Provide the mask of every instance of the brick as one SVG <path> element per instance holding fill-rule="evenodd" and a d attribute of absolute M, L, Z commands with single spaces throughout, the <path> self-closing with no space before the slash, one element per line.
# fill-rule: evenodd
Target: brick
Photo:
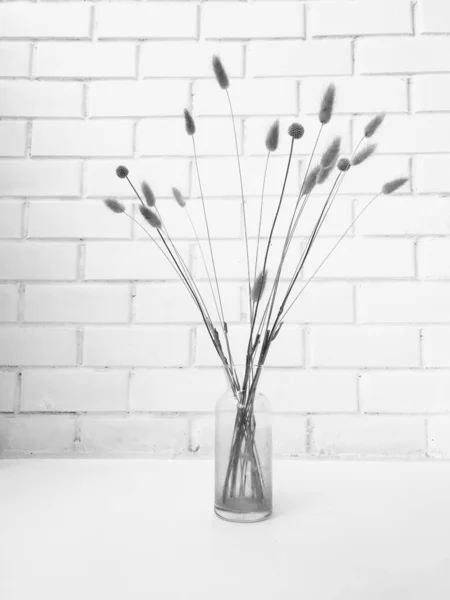
<path fill-rule="evenodd" d="M 218 54 L 226 67 L 229 77 L 241 77 L 243 73 L 243 47 L 240 43 L 229 42 L 181 41 L 177 42 L 169 41 L 152 41 L 143 43 L 141 48 L 140 69 L 141 75 L 145 77 L 182 77 L 197 78 L 204 77 L 213 78 L 214 74 L 211 64 L 211 57 Z"/>
<path fill-rule="evenodd" d="M 423 413 L 450 412 L 450 399 L 448 395 L 450 380 L 450 373 L 439 371 L 401 371 L 399 372 L 368 372 L 361 375 L 360 392 L 363 410 L 368 413 L 378 412 L 387 413 Z"/>
<path fill-rule="evenodd" d="M 316 40 L 312 41 L 278 41 L 250 42 L 248 49 L 248 63 L 249 73 L 253 76 L 285 76 L 289 77 L 307 75 L 350 75 L 352 71 L 351 42 L 346 40 Z"/>
<path fill-rule="evenodd" d="M 9 419 L 9 431 L 7 449 L 3 457 L 21 457 L 37 455 L 42 456 L 52 456 L 71 453 L 74 445 L 75 431 L 75 419 L 68 415 L 22 415 Z"/>
<path fill-rule="evenodd" d="M 260 391 L 270 400 L 273 412 L 288 413 L 354 412 L 357 408 L 357 389 L 355 373 L 329 370 L 275 369 L 268 368 L 263 371 L 260 383 Z M 274 343 L 274 349 L 280 337 Z"/>
<path fill-rule="evenodd" d="M 35 156 L 120 156 L 124 157 L 133 155 L 133 123 L 129 121 L 115 121 L 101 120 L 99 121 L 49 121 L 33 123 L 31 153 Z"/>
<path fill-rule="evenodd" d="M 319 278 L 383 278 L 414 277 L 414 241 L 407 239 L 348 238 L 342 240 L 315 276 Z M 337 238 L 317 239 L 312 250 L 306 261 L 303 276 L 308 279 L 313 274 L 337 242 Z"/>
<path fill-rule="evenodd" d="M 450 283 L 396 282 L 394 283 L 364 283 L 357 286 L 358 321 L 365 322 L 404 323 L 450 322 Z"/>
<path fill-rule="evenodd" d="M 136 38 L 141 39 L 166 38 L 194 38 L 198 32 L 196 23 L 197 15 L 196 6 L 177 2 L 165 2 L 161 4 L 141 4 L 137 2 L 130 2 L 125 5 L 119 2 L 99 5 L 97 13 L 97 34 L 99 38 Z"/>
<path fill-rule="evenodd" d="M 97 43 L 79 42 L 44 42 L 37 45 L 36 72 L 38 77 L 60 77 L 64 78 L 71 77 L 101 78 L 110 77 L 134 77 L 136 70 L 136 45 L 132 43 L 114 43 L 106 42 Z"/>
<path fill-rule="evenodd" d="M 192 138 L 186 134 L 183 118 L 170 118 L 168 119 L 156 119 L 141 121 L 137 127 L 137 150 L 140 155 L 161 156 L 194 156 Z M 199 156 L 206 155 L 234 155 L 236 151 L 233 131 L 228 118 L 198 118 L 196 122 L 196 134 L 195 139 L 196 151 Z M 240 121 L 237 125 L 237 134 L 239 147 L 242 147 Z"/>
<path fill-rule="evenodd" d="M 446 416 L 444 417 L 433 417 L 428 420 L 428 427 L 429 449 L 430 454 L 432 457 L 445 458 L 450 458 L 450 418 Z"/>
<path fill-rule="evenodd" d="M 342 197 L 337 198 L 328 215 L 321 229 L 321 235 L 325 236 L 340 235 L 349 227 L 353 220 L 352 213 L 352 207 L 353 197 Z M 299 220 L 293 238 L 309 236 L 317 222 L 326 198 L 318 195 L 308 203 Z M 273 233 L 273 238 L 282 238 L 284 242 L 299 195 L 291 196 L 285 195 L 278 216 L 276 226 Z M 265 251 L 274 216 L 278 205 L 279 197 L 269 197 L 265 195 L 264 199 L 261 229 L 261 242 L 263 251 Z M 258 238 L 261 203 L 261 198 L 251 198 L 247 203 L 246 209 L 248 236 Z"/>
<path fill-rule="evenodd" d="M 285 416 L 283 415 L 273 415 L 272 430 L 272 445 L 274 458 L 295 458 L 307 455 L 307 421 L 305 417 L 294 415 Z"/>
<path fill-rule="evenodd" d="M 0 156 L 24 156 L 26 145 L 26 124 L 21 122 L 0 122 Z"/>
<path fill-rule="evenodd" d="M 450 116 L 444 115 L 438 115 L 419 114 L 419 115 L 389 116 L 376 135 L 377 153 L 405 153 L 409 154 L 418 153 L 447 152 L 450 150 L 450 142 L 446 139 L 450 134 Z M 354 143 L 358 142 L 364 134 L 364 128 L 367 122 L 366 118 L 356 120 L 354 131 Z"/>
<path fill-rule="evenodd" d="M 117 411 L 127 411 L 128 381 L 128 373 L 124 371 L 96 371 L 76 369 L 37 369 L 29 370 L 25 369 L 22 374 L 21 412 L 61 412 L 84 411 L 88 412 Z"/>
<path fill-rule="evenodd" d="M 190 216 L 199 240 L 201 241 L 203 253 L 206 259 L 210 256 L 207 232 L 202 202 L 199 198 L 191 200 L 186 198 L 187 213 L 182 210 L 172 197 L 158 202 L 158 209 L 165 226 L 172 239 L 193 240 L 197 247 L 197 239 L 189 219 Z M 204 198 L 210 236 L 212 240 L 217 239 L 241 239 L 241 199 L 234 199 L 220 200 L 216 198 Z M 145 233 L 139 228 L 135 226 L 137 238 L 148 239 Z M 135 209 L 135 217 L 142 222 L 141 215 Z M 198 259 L 202 261 L 200 254 Z"/>
<path fill-rule="evenodd" d="M 83 108 L 83 89 L 81 83 L 73 82 L 54 82 L 24 81 L 19 80 L 15 81 L 0 81 L 0 117 L 75 117 L 82 116 Z"/>
<path fill-rule="evenodd" d="M 347 323 L 353 321 L 353 291 L 352 286 L 346 283 L 332 282 L 333 283 L 321 282 L 309 284 L 283 321 L 291 323 Z M 303 283 L 299 283 L 298 287 L 294 288 L 294 295 L 292 299 L 301 291 Z M 280 296 L 282 292 L 282 286 L 280 286 Z"/>
<path fill-rule="evenodd" d="M 297 111 L 297 89 L 296 82 L 291 80 L 251 79 L 234 81 L 229 93 L 231 100 L 234 115 L 265 115 L 270 114 L 277 116 L 284 114 L 295 115 Z M 215 81 L 205 80 L 199 80 L 194 83 L 193 93 L 194 113 L 198 115 L 224 115 L 229 116 L 230 110 L 226 94 Z M 230 122 L 228 127 L 232 130 Z"/>
<path fill-rule="evenodd" d="M 14 372 L 8 372 L 0 372 L 0 412 L 13 412 L 14 410 L 17 384 L 17 374 Z"/>
<path fill-rule="evenodd" d="M 15 201 L 11 202 L 3 200 L 0 203 L 0 238 L 4 239 L 7 238 L 17 238 L 21 237 L 22 223 L 23 203 Z"/>
<path fill-rule="evenodd" d="M 430 196 L 419 197 L 409 196 L 381 196 L 372 204 L 367 213 L 367 218 L 361 218 L 355 225 L 357 234 L 364 235 L 435 235 L 448 234 L 449 229 L 448 208 L 448 201 L 446 197 Z M 357 204 L 357 215 L 363 209 L 368 201 L 360 200 Z"/>
<path fill-rule="evenodd" d="M 391 416 L 387 417 L 375 416 L 323 416 L 314 418 L 312 437 L 312 455 L 317 456 L 355 456 L 411 457 L 424 456 L 426 451 L 425 427 L 424 420 L 418 417 Z"/>
<path fill-rule="evenodd" d="M 450 239 L 446 238 L 426 238 L 418 241 L 417 247 L 418 259 L 418 274 L 420 278 L 427 279 L 440 279 L 450 277 Z"/>
<path fill-rule="evenodd" d="M 45 38 L 66 38 L 70 37 L 77 38 L 89 37 L 90 31 L 90 7 L 81 3 L 61 4 L 54 3 L 34 4 L 27 2 L 4 3 L 0 8 L 0 37 L 9 38 L 22 37 Z"/>
<path fill-rule="evenodd" d="M 323 2 L 311 3 L 309 15 L 309 31 L 312 36 L 354 36 L 380 34 L 413 34 L 411 6 L 409 0 L 397 0 L 394 12 L 390 0 L 373 0 L 360 3 L 356 2 Z M 389 13 L 389 19 L 385 18 Z"/>
<path fill-rule="evenodd" d="M 72 238 L 76 239 L 99 238 L 128 239 L 131 235 L 131 222 L 126 216 L 113 213 L 100 200 L 90 201 L 69 201 L 48 200 L 36 201 L 30 203 L 28 214 L 28 238 Z M 126 203 L 127 209 L 130 210 L 130 204 Z"/>
<path fill-rule="evenodd" d="M 85 328 L 84 343 L 83 364 L 87 366 L 128 366 L 132 367 L 151 366 L 187 366 L 189 358 L 190 332 L 186 327 L 141 327 L 128 329 L 120 328 Z"/>
<path fill-rule="evenodd" d="M 336 87 L 336 95 L 333 114 L 375 113 L 387 111 L 391 113 L 406 112 L 408 107 L 407 92 L 407 78 L 391 77 L 375 77 L 354 76 L 352 77 L 339 77 L 334 80 Z M 320 108 L 321 99 L 326 88 L 330 82 L 321 78 L 309 78 L 300 81 L 300 105 L 302 112 L 310 113 L 316 115 Z M 335 125 L 334 117 L 330 124 Z M 365 117 L 366 122 L 370 119 Z"/>
<path fill-rule="evenodd" d="M 184 81 L 162 81 L 144 80 L 142 81 L 96 81 L 91 83 L 90 92 L 89 115 L 96 117 L 114 117 L 119 116 L 123 117 L 168 116 L 178 116 L 183 113 L 183 109 L 189 104 L 189 83 Z"/>
<path fill-rule="evenodd" d="M 27 285 L 25 291 L 25 307 L 24 318 L 25 322 L 58 322 L 63 323 L 110 322 L 125 323 L 129 321 L 131 312 L 131 293 L 129 287 L 125 285 L 46 285 Z"/>
<path fill-rule="evenodd" d="M 309 336 L 309 346 L 312 366 L 329 367 L 358 367 L 362 368 L 377 367 L 419 367 L 419 332 L 416 328 L 372 326 L 360 327 L 336 326 L 323 327 L 318 326 L 311 329 Z"/>
<path fill-rule="evenodd" d="M 441 155 L 419 156 L 415 158 L 416 171 L 415 184 L 417 192 L 422 194 L 431 193 L 446 193 L 450 192 L 450 157 Z"/>
<path fill-rule="evenodd" d="M 408 38 L 382 37 L 372 39 L 364 38 L 357 41 L 356 50 L 356 62 L 359 73 L 383 73 L 388 74 L 405 73 L 440 72 L 450 70 L 450 39 L 442 37 L 414 37 Z"/>
<path fill-rule="evenodd" d="M 5 454 L 7 451 L 10 434 L 11 425 L 12 419 L 8 416 L 0 414 L 0 457 L 4 458 Z"/>
<path fill-rule="evenodd" d="M 421 33 L 450 33 L 450 7 L 446 0 L 427 0 L 419 5 L 419 20 Z"/>
<path fill-rule="evenodd" d="M 409 177 L 410 171 L 409 158 L 406 156 L 380 156 L 374 155 L 368 160 L 354 168 L 351 169 L 344 179 L 340 188 L 341 194 L 378 194 L 385 182 L 402 177 Z M 406 194 L 411 192 L 411 185 L 409 180 L 400 190 L 399 193 Z"/>
<path fill-rule="evenodd" d="M 38 280 L 42 279 L 57 280 L 70 280 L 76 278 L 76 259 L 77 249 L 75 245 L 69 244 L 36 243 L 28 242 L 24 243 L 2 242 L 0 246 L 0 279 L 9 279 L 16 280 L 21 279 Z"/>
<path fill-rule="evenodd" d="M 30 46 L 28 43 L 16 42 L 0 42 L 0 77 L 15 77 L 26 76 L 29 74 L 30 64 Z"/>
<path fill-rule="evenodd" d="M 207 3 L 201 8 L 203 17 L 202 32 L 205 38 L 287 38 L 304 37 L 304 13 L 302 4 L 290 2 L 277 1 L 260 4 L 246 4 L 237 2 L 224 4 L 220 3 L 215 4 Z"/>
<path fill-rule="evenodd" d="M 146 418 L 141 415 L 137 417 L 133 416 L 109 418 L 84 417 L 81 421 L 81 438 L 77 452 L 82 455 L 87 454 L 97 455 L 114 454 L 144 454 L 164 458 L 173 458 L 187 454 L 188 448 L 188 419 L 154 418 Z"/>
<path fill-rule="evenodd" d="M 447 111 L 450 101 L 450 75 L 442 74 L 437 75 L 417 75 L 412 78 L 412 83 L 413 99 L 414 105 L 417 111 Z"/>
<path fill-rule="evenodd" d="M 274 118 L 266 117 L 250 117 L 245 120 L 245 153 L 252 155 L 260 155 L 267 156 L 267 150 L 265 142 L 267 134 L 274 121 Z M 299 142 L 294 143 L 294 149 L 295 155 L 305 155 L 309 158 L 316 142 L 320 127 L 320 123 L 316 116 L 312 117 L 311 116 L 303 117 L 299 120 L 305 129 L 304 135 Z M 337 117 L 333 119 L 332 126 L 333 135 L 327 132 L 319 141 L 319 148 L 329 143 L 333 136 L 341 135 L 341 142 L 342 152 L 349 153 L 351 150 L 350 124 L 348 118 Z M 279 121 L 279 143 L 276 152 L 277 157 L 281 154 L 289 155 L 292 138 L 287 133 L 288 128 L 296 118 L 288 117 L 282 117 Z"/>
<path fill-rule="evenodd" d="M 215 259 L 216 269 L 219 281 L 226 280 L 247 280 L 248 275 L 245 243 L 242 241 L 215 241 L 213 248 Z M 281 240 L 272 241 L 271 252 L 269 253 L 266 267 L 269 272 L 269 281 L 275 276 L 279 261 L 282 252 L 283 244 Z M 290 278 L 298 262 L 300 254 L 299 241 L 293 240 L 288 254 L 285 261 L 285 268 L 282 274 L 282 278 Z M 196 247 L 197 267 L 196 277 L 199 279 L 207 279 L 207 274 L 202 262 L 200 261 L 198 249 Z M 256 248 L 256 240 L 249 240 L 250 275 L 254 268 L 254 264 Z M 260 259 L 262 262 L 261 252 L 265 252 L 265 247 L 262 246 L 263 250 L 260 250 Z"/>
<path fill-rule="evenodd" d="M 423 344 L 424 366 L 427 367 L 450 367 L 450 328 L 444 326 L 442 327 L 437 326 L 433 327 L 425 327 L 422 332 Z"/>
<path fill-rule="evenodd" d="M 278 344 L 274 343 L 266 362 L 267 366 L 281 366 L 286 367 L 301 366 L 303 363 L 303 331 L 301 327 L 289 325 L 285 325 L 280 335 L 280 341 Z M 196 366 L 220 366 L 221 362 L 213 346 L 210 338 L 205 328 L 197 328 L 196 338 L 195 359 Z M 249 325 L 234 326 L 229 328 L 229 338 L 233 356 L 233 359 L 236 364 L 245 364 L 245 359 L 248 343 L 249 329 Z M 225 349 L 223 334 L 220 334 L 222 345 Z"/>
<path fill-rule="evenodd" d="M 139 181 L 147 180 L 158 199 L 163 196 L 172 198 L 172 185 L 182 190 L 187 190 L 189 182 L 189 163 L 187 159 L 166 158 L 156 159 L 127 160 L 124 161 L 130 172 L 129 176 L 134 185 L 139 187 Z M 116 168 L 121 161 L 115 160 L 86 160 L 85 184 L 88 197 L 93 197 L 118 196 L 122 198 L 127 197 L 137 200 L 133 191 L 126 180 L 120 179 L 116 176 Z"/>
<path fill-rule="evenodd" d="M 192 456 L 203 458 L 214 458 L 214 452 L 215 439 L 214 430 L 214 415 L 196 415 L 191 419 L 190 436 L 190 451 Z"/>
<path fill-rule="evenodd" d="M 198 162 L 202 187 L 205 196 L 220 197 L 240 197 L 240 186 L 238 166 L 235 158 L 200 158 Z M 243 181 L 244 192 L 245 196 L 252 195 L 260 197 L 265 164 L 265 157 L 241 157 L 240 161 Z M 265 187 L 265 194 L 279 196 L 286 171 L 286 159 L 281 157 L 272 157 L 270 163 L 270 169 L 268 170 Z M 299 161 L 294 157 L 291 163 L 290 173 L 285 190 L 286 194 L 297 194 L 299 187 Z M 193 180 L 193 196 L 200 195 L 196 176 Z"/>
<path fill-rule="evenodd" d="M 200 312 L 182 283 L 155 283 L 153 284 L 138 284 L 136 289 L 135 308 L 135 321 L 139 323 L 203 323 Z M 219 287 L 221 295 L 223 309 L 227 323 L 239 322 L 241 314 L 241 285 L 219 282 Z M 198 283 L 198 288 L 207 306 L 212 319 L 217 322 L 218 318 L 209 283 Z M 212 279 L 214 293 L 219 307 L 215 283 Z M 213 276 L 211 269 L 211 278 Z"/>
<path fill-rule="evenodd" d="M 18 314 L 18 310 L 19 294 L 17 286 L 13 285 L 2 285 L 0 287 L 0 322 L 12 322 L 16 321 Z"/>
<path fill-rule="evenodd" d="M 0 165 L 0 194 L 6 196 L 77 196 L 80 192 L 81 166 L 80 161 L 60 161 L 56 160 L 46 161 L 35 161 L 29 160 L 25 161 L 1 160 Z"/>
<path fill-rule="evenodd" d="M 36 366 L 70 366 L 76 364 L 76 330 L 63 329 L 35 328 L 3 327 L 0 331 L 0 363 L 5 366 L 31 365 Z"/>
<path fill-rule="evenodd" d="M 86 257 L 85 280 L 159 280 L 178 280 L 179 276 L 168 261 L 156 247 L 151 240 L 139 242 L 87 242 L 86 247 Z M 188 248 L 186 244 L 177 244 L 177 248 L 186 264 L 188 260 Z"/>
<path fill-rule="evenodd" d="M 187 368 L 183 369 L 153 369 L 149 371 L 139 370 L 134 373 L 131 382 L 131 407 L 132 411 L 171 412 L 209 412 L 214 411 L 216 402 L 227 389 L 226 377 L 222 369 L 200 369 Z"/>

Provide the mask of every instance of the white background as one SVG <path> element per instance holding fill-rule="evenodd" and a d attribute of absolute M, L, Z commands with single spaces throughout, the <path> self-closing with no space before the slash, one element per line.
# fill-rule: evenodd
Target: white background
<path fill-rule="evenodd" d="M 228 322 L 237 341 L 246 330 L 245 261 L 237 169 L 226 97 L 212 77 L 210 57 L 219 52 L 228 71 L 244 175 L 250 236 L 254 242 L 265 157 L 264 135 L 275 118 L 281 119 L 280 148 L 270 162 L 266 206 L 275 209 L 287 158 L 287 126 L 296 119 L 305 125 L 306 135 L 297 145 L 287 187 L 286 204 L 293 201 L 319 126 L 316 115 L 323 90 L 331 80 L 338 86 L 335 115 L 321 137 L 320 150 L 338 133 L 346 156 L 356 147 L 366 122 L 379 111 L 388 112 L 377 138 L 377 156 L 348 174 L 304 279 L 386 180 L 407 175 L 411 181 L 394 196 L 378 198 L 305 294 L 283 328 L 262 385 L 274 407 L 275 456 L 315 456 L 448 457 L 450 453 L 450 243 L 450 6 L 449 0 L 263 1 L 123 1 L 117 2 L 0 2 L 0 448 L 4 456 L 29 455 L 151 453 L 155 456 L 193 458 L 211 455 L 213 405 L 224 388 L 223 377 L 191 301 L 148 239 L 122 215 L 108 213 L 101 199 L 115 194 L 132 206 L 130 188 L 113 174 L 117 164 L 126 164 L 136 185 L 148 178 L 173 237 L 198 279 L 206 284 L 198 250 L 187 219 L 171 197 L 171 185 L 177 185 L 189 200 L 188 207 L 204 239 L 191 147 L 181 114 L 188 106 L 196 117 L 199 160 Z M 319 194 L 295 240 L 291 260 L 293 265 L 321 199 Z M 285 229 L 280 224 L 274 249 Z"/>

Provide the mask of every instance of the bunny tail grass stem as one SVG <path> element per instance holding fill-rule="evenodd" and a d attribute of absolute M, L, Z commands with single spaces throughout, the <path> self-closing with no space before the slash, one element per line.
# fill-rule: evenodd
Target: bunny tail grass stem
<path fill-rule="evenodd" d="M 145 227 L 140 223 L 131 215 L 125 212 L 124 214 L 139 227 L 140 227 L 145 234 L 152 240 L 180 278 L 184 284 L 188 292 L 199 310 L 209 335 L 216 350 L 225 367 L 225 370 L 232 386 L 234 385 L 234 380 L 232 376 L 232 373 L 227 364 L 220 347 L 213 333 L 213 328 L 212 324 L 208 319 L 204 312 L 200 303 L 189 283 L 186 279 L 182 271 L 172 256 L 172 261 L 170 258 L 171 254 L 167 255 L 163 249 Z"/>
<path fill-rule="evenodd" d="M 221 319 L 219 318 L 227 349 L 228 357 L 233 372 L 237 387 L 239 387 L 238 378 L 235 368 L 229 341 L 228 330 L 224 314 L 223 306 L 218 279 L 216 267 L 212 245 L 206 208 L 201 182 L 198 160 L 195 141 L 195 135 L 192 135 L 192 141 L 195 165 L 203 211 L 211 259 L 217 292 L 218 303 L 219 303 Z M 208 276 L 209 278 L 209 273 L 207 271 Z"/>
<path fill-rule="evenodd" d="M 174 249 L 178 256 L 185 270 L 183 270 L 170 249 L 159 228 L 158 227 L 157 231 L 160 238 L 173 262 L 163 253 L 169 261 L 186 286 L 199 310 L 213 344 L 224 366 L 232 388 L 234 389 L 238 386 L 234 367 L 229 366 L 223 353 L 218 335 L 213 325 L 205 303 L 190 273 L 181 257 L 172 242 Z M 130 185 L 143 206 L 146 207 L 139 194 L 129 178 L 126 177 Z M 156 242 L 146 229 L 132 217 L 127 214 L 131 219 L 141 227 L 152 240 Z M 160 249 L 162 252 L 162 248 L 157 244 Z"/>
<path fill-rule="evenodd" d="M 291 241 L 299 221 L 310 195 L 311 194 L 307 193 L 296 217 L 296 213 L 302 198 L 306 182 L 311 169 L 311 165 L 320 139 L 324 124 L 322 123 L 319 129 L 309 160 L 308 164 L 293 212 L 286 237 L 279 266 L 266 305 L 257 333 L 260 334 L 264 326 L 265 319 L 269 311 L 270 307 L 273 309 L 284 262 L 290 246 Z"/>
<path fill-rule="evenodd" d="M 284 179 L 279 201 L 270 232 L 267 244 L 263 265 L 262 272 L 267 272 L 267 263 L 271 245 L 273 234 L 283 200 L 293 152 L 294 142 L 296 138 L 292 135 L 290 150 Z M 247 383 L 250 376 L 251 369 L 253 340 L 253 334 L 256 322 L 257 315 L 261 299 L 261 295 L 259 295 L 256 302 L 254 314 L 252 319 L 248 346 L 247 351 L 247 360 L 243 386 L 245 391 L 247 388 Z"/>
<path fill-rule="evenodd" d="M 265 186 L 267 173 L 269 160 L 271 152 L 269 151 L 267 155 L 264 172 L 262 189 L 261 198 L 260 210 L 258 232 L 257 241 L 255 262 L 254 279 L 254 283 L 256 282 L 259 251 L 261 230 L 262 222 L 263 211 Z"/>
<path fill-rule="evenodd" d="M 280 320 L 284 319 L 295 303 L 318 272 L 322 267 L 341 242 L 351 230 L 353 226 L 374 201 L 382 194 L 379 193 L 374 196 L 360 212 L 341 236 L 319 265 L 305 283 L 297 295 L 284 312 Z"/>
<path fill-rule="evenodd" d="M 317 221 L 309 237 L 306 245 L 288 288 L 288 289 L 281 305 L 279 315 L 283 311 L 288 298 L 303 267 L 315 240 L 329 211 L 336 196 L 344 175 L 341 171 L 337 176 L 334 182 L 331 190 L 324 205 Z"/>
<path fill-rule="evenodd" d="M 163 226 L 167 237 L 177 257 L 179 262 L 176 261 L 174 256 L 162 234 L 159 228 L 156 228 L 159 236 L 177 267 L 185 280 L 190 282 L 190 287 L 196 291 L 196 297 L 199 303 L 202 304 L 204 310 L 210 321 L 212 322 L 205 303 L 200 293 L 190 272 L 181 256 L 176 248 L 163 224 Z M 144 208 L 147 208 L 140 195 L 127 175 L 126 179 Z M 157 208 L 156 208 L 158 216 L 161 217 Z"/>
<path fill-rule="evenodd" d="M 244 194 L 242 174 L 241 167 L 235 122 L 235 120 L 231 100 L 228 89 L 225 89 L 228 101 L 231 117 L 233 129 L 236 153 L 239 175 L 240 184 L 243 215 L 245 241 L 247 265 L 248 287 L 249 304 L 250 314 L 250 322 L 253 322 L 253 308 L 251 294 L 251 283 L 250 264 L 248 240 L 247 226 Z"/>
<path fill-rule="evenodd" d="M 216 297 L 213 286 L 212 281 L 206 261 L 205 257 L 198 235 L 190 214 L 188 210 L 187 205 L 184 209 L 188 218 L 193 232 L 200 250 L 202 261 L 204 265 L 208 280 L 211 292 L 216 310 L 219 322 L 221 322 L 222 318 Z"/>

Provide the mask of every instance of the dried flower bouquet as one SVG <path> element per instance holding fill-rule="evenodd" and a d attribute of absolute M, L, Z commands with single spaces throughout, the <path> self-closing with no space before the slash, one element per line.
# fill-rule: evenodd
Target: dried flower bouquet
<path fill-rule="evenodd" d="M 406 177 L 384 183 L 379 194 L 375 195 L 344 232 L 319 265 L 293 297 L 294 287 L 348 171 L 364 162 L 374 153 L 377 145 L 367 142 L 383 122 L 384 114 L 378 114 L 365 126 L 364 135 L 350 158 L 340 157 L 341 139 L 335 137 L 320 157 L 315 154 L 323 129 L 331 120 L 335 96 L 335 87 L 332 82 L 324 92 L 318 115 L 321 126 L 308 162 L 284 239 L 284 243 L 275 274 L 269 285 L 268 260 L 272 249 L 272 239 L 283 201 L 295 144 L 303 137 L 304 129 L 300 123 L 291 123 L 287 132 L 291 139 L 284 180 L 265 248 L 262 247 L 261 234 L 264 210 L 265 183 L 270 157 L 277 149 L 279 141 L 279 120 L 275 121 L 267 133 L 266 142 L 267 155 L 263 177 L 255 261 L 253 268 L 250 262 L 245 197 L 233 109 L 229 89 L 229 79 L 220 58 L 215 55 L 211 63 L 218 83 L 227 97 L 234 136 L 243 217 L 249 312 L 249 333 L 243 373 L 239 374 L 232 351 L 215 261 L 195 144 L 196 125 L 190 111 L 184 110 L 185 128 L 192 141 L 193 153 L 207 235 L 209 261 L 205 256 L 183 195 L 178 189 L 172 188 L 174 198 L 180 207 L 185 210 L 200 249 L 217 315 L 217 321 L 213 320 L 210 310 L 198 288 L 195 279 L 178 250 L 165 225 L 154 195 L 148 183 L 142 182 L 139 194 L 128 176 L 130 171 L 124 166 L 119 166 L 116 171 L 118 177 L 127 180 L 140 202 L 140 212 L 148 228 L 127 213 L 124 205 L 116 199 L 105 199 L 106 206 L 115 213 L 122 213 L 135 222 L 152 240 L 177 273 L 200 313 L 213 346 L 221 361 L 236 401 L 236 413 L 227 471 L 222 492 L 223 503 L 238 497 L 250 482 L 253 498 L 264 501 L 265 483 L 259 462 L 255 439 L 256 423 L 253 409 L 258 383 L 272 345 L 278 336 L 288 313 L 313 278 L 355 223 L 380 194 L 392 194 L 406 182 Z M 330 177 L 334 177 L 330 190 L 320 207 L 319 214 L 307 237 L 297 264 L 290 276 L 289 284 L 277 302 L 280 280 L 291 243 L 306 207 L 316 189 Z M 214 325 L 219 322 L 220 332 Z"/>

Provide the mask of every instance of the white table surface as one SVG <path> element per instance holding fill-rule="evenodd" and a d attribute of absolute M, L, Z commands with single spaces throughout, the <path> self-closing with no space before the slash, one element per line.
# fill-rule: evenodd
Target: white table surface
<path fill-rule="evenodd" d="M 96 459 L 0 460 L 0 599 L 5 600 L 242 600 L 294 600 L 450 600 L 450 463 L 283 461 L 274 463 L 274 516 L 258 524 L 231 524 L 218 519 L 213 512 L 213 463 L 209 461 L 161 461 L 141 459 Z"/>

